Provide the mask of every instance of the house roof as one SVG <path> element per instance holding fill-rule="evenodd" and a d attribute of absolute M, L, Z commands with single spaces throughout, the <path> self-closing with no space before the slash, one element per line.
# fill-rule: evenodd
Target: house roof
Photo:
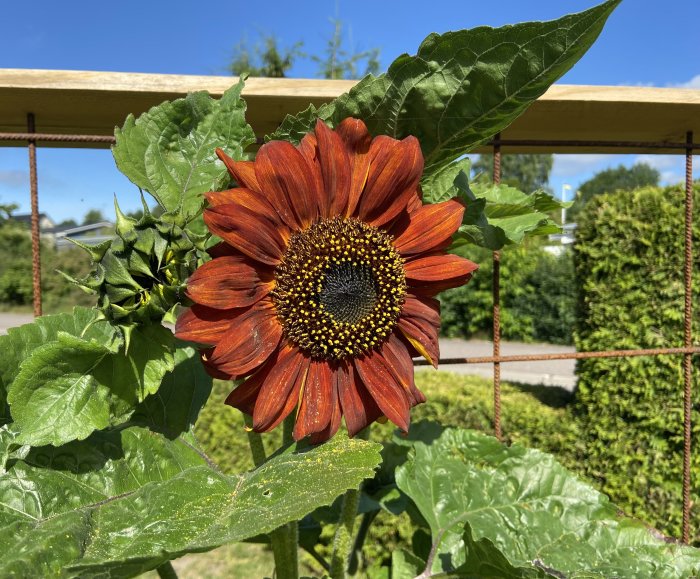
<path fill-rule="evenodd" d="M 80 234 L 105 228 L 113 228 L 114 224 L 108 220 L 95 223 L 78 226 L 58 226 L 47 230 L 44 232 L 53 234 L 57 237 L 69 237 L 76 236 Z"/>

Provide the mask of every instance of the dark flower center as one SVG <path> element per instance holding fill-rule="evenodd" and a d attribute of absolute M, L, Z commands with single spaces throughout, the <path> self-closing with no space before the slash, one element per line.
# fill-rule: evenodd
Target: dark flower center
<path fill-rule="evenodd" d="M 305 230 L 293 234 L 281 263 L 275 270 L 276 286 L 272 296 L 287 339 L 316 358 L 337 359 L 359 355 L 379 346 L 388 338 L 396 323 L 400 314 L 406 287 L 403 261 L 393 244 L 393 238 L 384 231 L 355 219 L 334 218 L 319 222 Z"/>
<path fill-rule="evenodd" d="M 325 269 L 325 277 L 322 284 L 323 288 L 318 296 L 318 301 L 336 320 L 350 324 L 355 324 L 371 313 L 377 302 L 377 289 L 371 267 L 363 263 L 342 262 L 333 264 Z"/>

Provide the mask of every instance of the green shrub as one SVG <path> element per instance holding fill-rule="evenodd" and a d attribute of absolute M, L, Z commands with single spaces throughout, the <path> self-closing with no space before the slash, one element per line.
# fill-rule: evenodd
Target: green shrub
<path fill-rule="evenodd" d="M 559 256 L 553 255 L 531 242 L 526 246 L 506 247 L 501 254 L 501 325 L 503 338 L 527 342 L 572 343 L 572 334 L 575 318 L 575 292 L 572 255 L 567 249 Z M 492 253 L 481 249 L 476 249 L 467 257 L 480 264 L 480 268 L 467 285 L 447 291 L 440 295 L 442 307 L 442 333 L 449 337 L 490 337 L 492 333 Z"/>
<path fill-rule="evenodd" d="M 81 249 L 70 247 L 58 251 L 47 243 L 42 243 L 41 248 L 42 275 L 41 280 L 43 309 L 45 314 L 71 310 L 75 305 L 90 306 L 96 304 L 96 297 L 88 295 L 57 273 L 57 269 L 76 278 L 84 277 L 90 269 L 90 259 L 87 253 Z M 32 266 L 32 253 L 30 232 L 26 227 L 10 222 L 0 223 L 0 292 L 0 306 L 7 308 L 24 307 L 29 308 L 33 301 Z"/>
<path fill-rule="evenodd" d="M 576 347 L 582 351 L 617 349 L 675 347 L 683 345 L 683 275 L 684 207 L 682 190 L 675 188 L 650 188 L 593 197 L 581 213 L 575 250 L 576 278 L 580 293 L 576 340 Z M 585 360 L 578 365 L 579 381 L 574 411 L 580 425 L 587 456 L 582 465 L 585 473 L 599 482 L 602 489 L 624 510 L 647 521 L 666 534 L 678 537 L 681 533 L 681 486 L 683 435 L 683 385 L 680 356 Z M 692 467 L 695 476 L 692 490 L 693 520 L 698 521 L 700 513 L 698 478 L 700 471 L 700 453 L 695 452 Z M 697 368 L 693 376 L 694 389 L 693 438 L 697 441 L 700 428 L 697 404 L 700 399 Z M 696 249 L 693 267 L 695 279 L 693 293 L 696 304 L 700 293 L 699 253 Z M 696 314 L 693 320 L 693 338 L 695 344 L 700 336 L 700 320 Z M 700 239 L 700 220 L 694 223 L 694 239 Z M 694 542 L 700 541 L 698 525 L 691 525 L 695 530 Z M 695 204 L 700 200 L 700 189 L 696 189 Z"/>

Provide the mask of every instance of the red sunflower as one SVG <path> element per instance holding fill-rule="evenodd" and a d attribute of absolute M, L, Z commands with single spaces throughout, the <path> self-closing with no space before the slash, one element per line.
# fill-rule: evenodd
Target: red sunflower
<path fill-rule="evenodd" d="M 224 240 L 209 251 L 213 259 L 198 269 L 188 281 L 187 295 L 195 304 L 177 320 L 177 337 L 210 346 L 201 353 L 205 366 L 213 377 L 244 380 L 227 398 L 226 403 L 252 416 L 254 431 L 270 431 L 296 409 L 294 437 L 298 440 L 310 435 L 315 443 L 333 437 L 343 417 L 351 437 L 383 415 L 405 431 L 409 428 L 411 407 L 426 400 L 414 384 L 412 356 L 420 354 L 436 367 L 438 359 L 439 302 L 432 296 L 443 290 L 466 283 L 478 265 L 445 251 L 462 220 L 464 206 L 456 199 L 430 205 L 421 203 L 419 185 L 424 162 L 418 141 L 412 136 L 400 141 L 386 136 L 371 137 L 362 121 L 348 117 L 333 131 L 320 120 L 298 147 L 281 140 L 262 145 L 254 162 L 234 161 L 220 150 L 216 152 L 240 187 L 209 194 L 204 219 L 211 232 Z"/>

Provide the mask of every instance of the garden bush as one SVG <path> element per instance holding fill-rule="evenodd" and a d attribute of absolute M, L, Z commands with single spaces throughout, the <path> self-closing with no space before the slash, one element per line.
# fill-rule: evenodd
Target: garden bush
<path fill-rule="evenodd" d="M 576 335 L 576 348 L 582 351 L 683 346 L 684 281 L 683 276 L 684 235 L 684 195 L 679 187 L 650 188 L 593 197 L 581 213 L 575 250 L 576 279 L 580 293 Z M 666 534 L 679 537 L 681 533 L 681 506 L 683 431 L 683 382 L 680 356 L 585 360 L 578 365 L 579 383 L 573 410 L 579 424 L 587 456 L 582 466 L 585 473 L 599 482 L 601 489 L 630 514 L 644 519 Z M 692 466 L 695 477 L 692 493 L 693 517 L 697 522 L 700 510 L 697 474 L 700 470 L 700 454 L 695 452 Z M 694 377 L 693 439 L 700 433 L 697 362 Z M 693 266 L 695 278 L 693 292 L 696 304 L 700 293 L 700 253 L 696 250 Z M 695 344 L 700 336 L 700 321 L 697 315 L 693 318 L 693 338 Z M 700 240 L 700 221 L 694 222 L 694 238 Z M 695 204 L 700 200 L 700 188 L 695 189 Z M 695 543 L 700 541 L 696 530 Z"/>
<path fill-rule="evenodd" d="M 31 236 L 27 227 L 10 222 L 0 223 L 0 255 L 4 256 L 0 264 L 0 308 L 30 308 L 33 301 Z M 91 306 L 95 300 L 60 275 L 57 269 L 75 278 L 83 277 L 89 270 L 90 262 L 83 250 L 71 247 L 58 250 L 46 243 L 42 243 L 41 248 L 43 309 L 45 313 L 56 313 L 70 310 L 76 305 Z"/>
<path fill-rule="evenodd" d="M 559 256 L 551 254 L 535 243 L 520 246 L 507 246 L 501 252 L 501 325 L 503 338 L 527 342 L 544 342 L 560 344 L 571 344 L 575 317 L 575 292 L 572 254 L 567 249 Z M 446 291 L 440 296 L 442 307 L 442 333 L 449 337 L 492 337 L 492 252 L 482 249 L 470 249 L 469 258 L 479 263 L 480 267 L 468 285 Z"/>

